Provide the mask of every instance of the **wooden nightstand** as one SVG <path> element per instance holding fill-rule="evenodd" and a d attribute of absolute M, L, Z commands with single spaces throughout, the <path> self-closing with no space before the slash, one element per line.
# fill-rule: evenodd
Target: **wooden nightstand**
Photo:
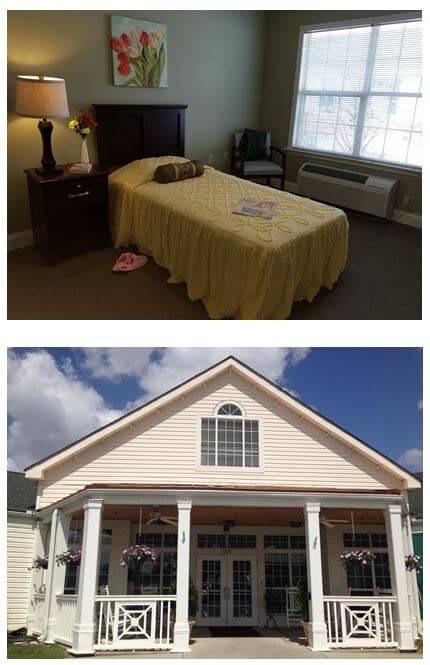
<path fill-rule="evenodd" d="M 112 245 L 109 233 L 108 208 L 108 170 L 94 165 L 90 174 L 68 174 L 69 165 L 62 165 L 63 174 L 41 175 L 34 169 L 26 169 L 29 194 L 34 240 L 37 247 L 43 252 L 49 265 L 53 265 L 70 256 L 90 250 Z"/>

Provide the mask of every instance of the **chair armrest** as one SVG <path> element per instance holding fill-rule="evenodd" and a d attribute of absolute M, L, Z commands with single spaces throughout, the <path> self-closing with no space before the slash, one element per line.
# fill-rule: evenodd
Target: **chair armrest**
<path fill-rule="evenodd" d="M 281 155 L 286 156 L 287 154 L 287 153 L 286 149 L 282 149 L 278 147 L 272 145 L 271 147 L 271 151 L 275 151 Z"/>

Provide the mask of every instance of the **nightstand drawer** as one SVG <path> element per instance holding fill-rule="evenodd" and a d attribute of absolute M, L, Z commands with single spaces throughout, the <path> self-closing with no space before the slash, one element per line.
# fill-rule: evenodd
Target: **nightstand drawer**
<path fill-rule="evenodd" d="M 70 181 L 51 182 L 45 189 L 45 193 L 48 205 L 60 209 L 76 209 L 84 206 L 106 202 L 108 195 L 107 177 L 103 176 L 93 176 L 87 178 L 83 177 L 74 179 Z"/>

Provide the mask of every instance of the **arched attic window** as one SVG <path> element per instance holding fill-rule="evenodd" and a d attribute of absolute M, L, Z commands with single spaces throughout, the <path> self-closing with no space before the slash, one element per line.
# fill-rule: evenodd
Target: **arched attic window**
<path fill-rule="evenodd" d="M 227 403 L 220 406 L 217 412 L 218 415 L 223 416 L 242 416 L 242 410 L 236 405 L 232 403 Z"/>

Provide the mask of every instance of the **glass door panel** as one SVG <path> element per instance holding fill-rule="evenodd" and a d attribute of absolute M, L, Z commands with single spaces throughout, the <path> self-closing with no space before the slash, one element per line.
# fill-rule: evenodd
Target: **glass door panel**
<path fill-rule="evenodd" d="M 225 590 L 226 585 L 225 556 L 213 556 L 211 557 L 200 557 L 198 563 L 199 612 L 198 621 L 199 625 L 226 625 L 226 613 Z"/>
<path fill-rule="evenodd" d="M 228 625 L 257 625 L 257 603 L 256 592 L 257 588 L 256 573 L 256 558 L 251 556 L 238 556 L 234 555 L 229 558 L 228 593 Z"/>

